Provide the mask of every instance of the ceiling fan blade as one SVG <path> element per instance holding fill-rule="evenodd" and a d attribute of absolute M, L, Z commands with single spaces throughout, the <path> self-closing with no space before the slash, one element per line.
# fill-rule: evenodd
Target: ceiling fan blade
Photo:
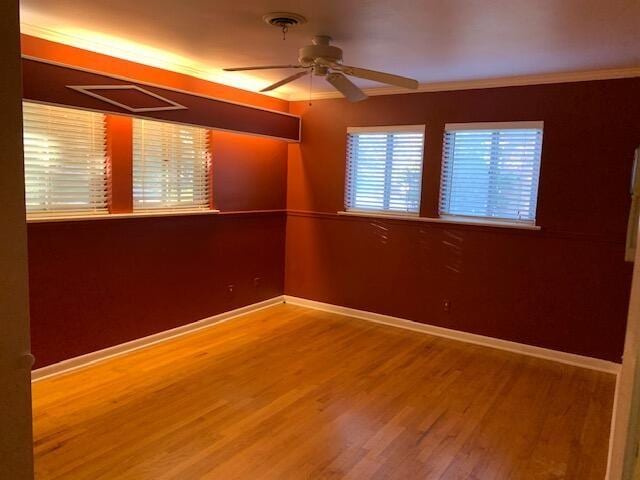
<path fill-rule="evenodd" d="M 326 80 L 338 90 L 345 98 L 351 102 L 358 102 L 366 99 L 367 95 L 344 75 L 341 73 L 333 72 L 326 75 Z"/>
<path fill-rule="evenodd" d="M 339 70 L 348 75 L 354 76 L 356 77 L 397 86 L 410 89 L 418 89 L 418 82 L 413 79 L 393 74 L 371 70 L 355 67 L 339 64 L 333 64 L 332 68 Z"/>
<path fill-rule="evenodd" d="M 271 85 L 259 91 L 261 92 L 265 92 L 273 90 L 279 87 L 295 80 L 309 74 L 308 69 L 307 71 L 299 72 L 290 76 Z"/>
<path fill-rule="evenodd" d="M 225 68 L 222 70 L 231 72 L 234 71 L 260 70 L 269 69 L 275 69 L 298 68 L 306 68 L 305 66 L 297 64 L 291 64 L 289 65 L 279 65 L 259 66 L 241 67 Z"/>

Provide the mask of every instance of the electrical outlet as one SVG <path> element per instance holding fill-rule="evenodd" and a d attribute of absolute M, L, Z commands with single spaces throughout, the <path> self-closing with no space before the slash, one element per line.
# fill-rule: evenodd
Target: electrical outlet
<path fill-rule="evenodd" d="M 257 288 L 261 286 L 262 281 L 261 277 L 255 277 L 253 281 L 254 287 Z"/>
<path fill-rule="evenodd" d="M 450 300 L 444 300 L 443 305 L 443 309 L 445 312 L 449 312 L 451 308 L 451 304 Z"/>
<path fill-rule="evenodd" d="M 228 293 L 233 293 L 235 288 L 235 285 L 231 284 L 230 283 L 227 287 Z"/>

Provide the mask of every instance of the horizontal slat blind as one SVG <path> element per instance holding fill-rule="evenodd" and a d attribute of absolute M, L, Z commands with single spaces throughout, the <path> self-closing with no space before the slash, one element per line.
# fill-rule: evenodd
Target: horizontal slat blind
<path fill-rule="evenodd" d="M 530 223 L 535 223 L 543 131 L 541 122 L 516 123 L 510 124 L 481 124 L 478 128 L 474 128 L 474 124 L 447 126 L 445 131 L 441 182 L 440 205 L 440 214 L 490 218 Z"/>
<path fill-rule="evenodd" d="M 134 119 L 133 124 L 133 188 L 134 210 L 167 209 L 209 209 L 209 167 L 206 129 L 157 121 Z"/>
<path fill-rule="evenodd" d="M 26 208 L 28 214 L 36 215 L 107 213 L 107 195 L 105 115 L 95 112 L 23 102 L 25 184 Z"/>
<path fill-rule="evenodd" d="M 399 127 L 379 127 L 370 130 L 360 129 L 351 129 L 348 133 L 346 195 L 346 210 L 377 211 L 397 213 L 419 214 L 420 203 L 424 142 L 424 126 Z"/>

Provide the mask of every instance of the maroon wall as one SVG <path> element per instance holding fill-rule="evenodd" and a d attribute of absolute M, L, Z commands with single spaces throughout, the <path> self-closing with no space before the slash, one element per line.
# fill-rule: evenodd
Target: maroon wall
<path fill-rule="evenodd" d="M 224 211 L 236 211 L 286 209 L 287 143 L 264 138 L 211 130 L 211 152 L 214 169 L 214 202 L 216 207 Z"/>
<path fill-rule="evenodd" d="M 105 73 L 91 73 L 77 68 L 48 63 L 42 60 L 22 59 L 23 83 L 23 98 L 27 100 L 126 115 L 132 111 L 104 100 L 105 98 L 133 109 L 144 108 L 168 108 L 170 102 L 176 102 L 181 108 L 172 110 L 164 110 L 136 112 L 138 116 L 164 121 L 170 121 L 238 132 L 269 136 L 295 141 L 299 141 L 300 119 L 289 114 L 212 98 L 117 78 Z M 90 87 L 92 93 L 103 98 L 96 98 L 69 87 Z M 129 88 L 116 90 L 107 90 L 113 86 Z M 143 92 L 149 92 L 161 98 L 155 98 Z"/>
<path fill-rule="evenodd" d="M 33 223 L 28 226 L 32 349 L 39 367 L 195 321 L 218 313 L 283 294 L 284 272 L 285 212 L 272 212 L 149 218 L 110 219 L 51 223 Z M 212 144 L 215 205 L 222 211 L 281 210 L 285 208 L 287 145 L 280 141 L 216 132 Z M 231 294 L 227 288 L 231 283 L 235 286 Z"/>
<path fill-rule="evenodd" d="M 634 149 L 640 142 L 640 79 L 603 81 L 374 97 L 354 105 L 340 99 L 293 103 L 290 111 L 303 116 L 303 144 L 289 146 L 288 209 L 285 290 L 287 294 L 405 318 L 420 322 L 620 362 L 632 268 L 623 262 L 626 223 L 630 197 L 628 192 Z M 421 215 L 436 217 L 444 123 L 541 120 L 545 122 L 537 222 L 543 230 L 535 231 L 337 216 L 336 211 L 343 210 L 346 130 L 347 126 L 426 124 L 426 142 Z M 452 302 L 448 312 L 442 307 L 445 300 Z"/>

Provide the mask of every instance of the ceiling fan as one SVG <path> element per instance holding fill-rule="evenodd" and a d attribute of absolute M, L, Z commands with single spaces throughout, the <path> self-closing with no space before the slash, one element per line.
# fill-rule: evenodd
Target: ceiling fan
<path fill-rule="evenodd" d="M 346 75 L 388 84 L 409 89 L 415 89 L 419 86 L 416 80 L 401 76 L 342 64 L 342 50 L 336 46 L 330 45 L 331 37 L 322 35 L 313 37 L 312 44 L 299 49 L 298 64 L 225 68 L 224 71 L 241 71 L 291 68 L 303 70 L 287 77 L 261 90 L 261 92 L 270 91 L 310 74 L 317 76 L 322 76 L 348 100 L 352 102 L 356 102 L 366 99 L 367 95 L 349 79 Z"/>

